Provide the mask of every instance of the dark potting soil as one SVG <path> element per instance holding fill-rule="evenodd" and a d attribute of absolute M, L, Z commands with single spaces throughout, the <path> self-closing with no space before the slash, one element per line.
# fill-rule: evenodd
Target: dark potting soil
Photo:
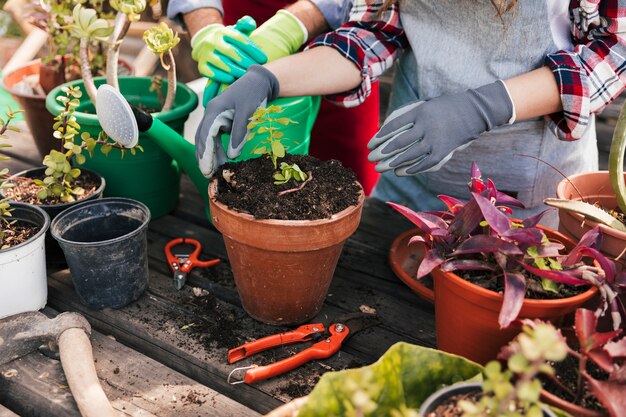
<path fill-rule="evenodd" d="M 586 381 L 584 382 L 583 395 L 577 402 L 571 393 L 561 387 L 556 383 L 550 379 L 545 378 L 543 384 L 543 388 L 562 399 L 587 409 L 597 411 L 606 411 L 602 404 L 588 391 Z M 578 374 L 578 362 L 573 356 L 569 355 L 565 360 L 557 363 L 551 363 L 555 371 L 555 376 L 557 380 L 571 391 L 575 393 L 577 388 Z M 599 368 L 593 363 L 587 362 L 587 371 L 594 379 L 603 380 L 608 380 L 608 374 Z"/>
<path fill-rule="evenodd" d="M 51 196 L 42 202 L 37 197 L 37 192 L 43 188 L 31 182 L 34 179 L 44 180 L 43 175 L 31 178 L 21 177 L 14 177 L 9 181 L 14 185 L 4 191 L 6 196 L 16 201 L 22 202 L 35 205 L 53 205 L 66 203 L 56 196 Z M 98 178 L 83 171 L 82 175 L 77 178 L 72 185 L 75 187 L 81 187 L 86 191 L 81 195 L 74 197 L 78 200 L 82 200 L 94 194 L 101 183 Z"/>
<path fill-rule="evenodd" d="M 431 412 L 423 417 L 457 417 L 463 414 L 462 410 L 457 406 L 457 403 L 462 400 L 466 400 L 471 402 L 475 402 L 479 401 L 481 396 L 482 396 L 482 392 L 472 392 L 468 393 L 458 394 L 448 398 L 444 401 Z"/>
<path fill-rule="evenodd" d="M 0 229 L 5 233 L 0 239 L 0 248 L 16 246 L 26 241 L 38 232 L 39 228 L 29 223 L 18 221 L 14 223 L 6 225 L 0 225 Z"/>
<path fill-rule="evenodd" d="M 525 298 L 530 299 L 559 299 L 572 297 L 580 294 L 588 290 L 590 286 L 577 286 L 562 284 L 558 285 L 558 293 L 549 292 L 542 289 L 540 281 L 531 277 L 528 273 L 522 271 L 526 279 L 526 291 Z M 501 294 L 504 293 L 504 282 L 502 276 L 495 276 L 487 275 L 482 271 L 465 271 L 462 273 L 456 271 L 454 272 L 467 281 L 481 287 Z"/>
<path fill-rule="evenodd" d="M 292 179 L 287 184 L 275 185 L 273 175 L 276 171 L 270 159 L 264 156 L 246 161 L 224 164 L 218 171 L 218 200 L 232 209 L 251 214 L 258 219 L 309 220 L 328 218 L 353 205 L 357 204 L 361 188 L 358 184 L 354 172 L 344 167 L 337 160 L 323 161 L 310 156 L 287 155 L 278 162 L 296 163 L 303 172 L 310 173 L 311 178 L 300 190 L 279 195 L 283 191 L 296 188 L 301 184 Z"/>

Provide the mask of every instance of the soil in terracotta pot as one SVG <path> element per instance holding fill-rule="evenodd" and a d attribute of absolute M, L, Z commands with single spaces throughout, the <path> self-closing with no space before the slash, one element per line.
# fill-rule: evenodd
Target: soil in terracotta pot
<path fill-rule="evenodd" d="M 482 396 L 482 392 L 471 392 L 455 395 L 450 397 L 437 406 L 432 412 L 428 413 L 425 417 L 457 417 L 463 414 L 462 410 L 457 406 L 457 403 L 462 400 L 466 400 L 471 402 L 475 402 L 479 401 L 480 397 Z"/>
<path fill-rule="evenodd" d="M 264 156 L 241 162 L 223 164 L 218 171 L 218 200 L 232 209 L 251 214 L 258 219 L 311 220 L 327 218 L 349 207 L 358 203 L 360 189 L 353 171 L 342 166 L 340 162 L 335 160 L 323 161 L 310 156 L 287 155 L 278 162 L 296 163 L 304 173 L 310 173 L 311 178 L 300 190 L 279 195 L 283 191 L 297 188 L 301 183 L 292 180 L 282 185 L 275 185 L 273 175 L 276 171 L 270 159 Z"/>
<path fill-rule="evenodd" d="M 0 228 L 4 234 L 0 239 L 0 248 L 9 248 L 23 243 L 36 234 L 39 228 L 26 222 L 18 221 L 14 223 L 6 225 L 1 225 Z"/>
<path fill-rule="evenodd" d="M 6 196 L 16 201 L 22 202 L 35 205 L 52 205 L 65 203 L 58 197 L 51 196 L 42 202 L 36 197 L 38 191 L 42 188 L 32 182 L 32 178 L 19 177 L 11 179 L 11 183 L 16 184 L 12 187 L 8 188 L 4 191 Z M 73 182 L 73 187 L 82 187 L 85 191 L 82 195 L 76 196 L 76 200 L 81 200 L 93 195 L 96 191 L 100 184 L 100 179 L 84 172 Z M 44 177 L 36 177 L 34 178 L 43 180 Z"/>
<path fill-rule="evenodd" d="M 543 385 L 546 390 L 562 399 L 587 409 L 595 411 L 606 412 L 605 408 L 598 401 L 586 388 L 581 398 L 577 400 L 572 395 L 547 378 Z M 556 378 L 566 387 L 573 392 L 576 392 L 578 377 L 578 362 L 574 357 L 570 355 L 564 361 L 552 364 L 555 371 Z M 587 371 L 594 379 L 603 380 L 608 380 L 608 375 L 594 364 L 589 362 L 587 363 Z"/>
<path fill-rule="evenodd" d="M 590 286 L 577 286 L 562 284 L 558 285 L 558 293 L 555 293 L 543 290 L 539 281 L 531 278 L 527 272 L 521 271 L 524 275 L 526 279 L 526 291 L 525 298 L 530 299 L 559 299 L 572 297 L 580 294 L 588 290 Z M 504 282 L 502 277 L 496 277 L 486 274 L 482 271 L 455 271 L 455 273 L 464 279 L 478 286 L 501 294 L 504 293 Z"/>

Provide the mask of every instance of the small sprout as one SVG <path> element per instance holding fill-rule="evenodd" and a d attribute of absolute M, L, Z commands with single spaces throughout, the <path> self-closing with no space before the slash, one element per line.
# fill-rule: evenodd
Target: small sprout
<path fill-rule="evenodd" d="M 139 21 L 141 13 L 145 10 L 146 6 L 146 0 L 111 0 L 110 4 L 113 9 L 126 15 L 131 22 Z"/>
<path fill-rule="evenodd" d="M 159 55 L 161 64 L 168 74 L 168 90 L 164 105 L 161 111 L 169 110 L 173 105 L 176 93 L 176 71 L 174 58 L 171 50 L 181 41 L 178 35 L 169 27 L 163 21 L 158 25 L 144 32 L 143 38 L 147 46 L 154 54 Z"/>
<path fill-rule="evenodd" d="M 2 198 L 0 201 L 0 250 L 10 247 L 5 242 L 5 238 L 8 232 L 7 227 L 14 223 L 10 218 L 12 214 L 12 210 L 8 198 Z M 6 120 L 0 116 L 0 140 L 8 139 L 7 131 L 19 132 L 19 129 L 9 125 L 22 110 L 13 111 L 10 106 L 7 106 L 8 110 L 5 112 Z M 0 170 L 0 188 L 9 188 L 12 186 L 6 183 L 6 178 L 8 177 L 9 171 L 7 167 Z M 11 146 L 9 143 L 0 143 L 0 148 L 6 148 Z M 10 158 L 0 155 L 0 160 L 7 160 Z"/>

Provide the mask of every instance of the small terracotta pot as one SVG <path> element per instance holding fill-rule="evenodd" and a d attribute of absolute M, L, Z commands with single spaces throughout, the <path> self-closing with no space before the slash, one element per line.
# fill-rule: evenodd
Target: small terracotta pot
<path fill-rule="evenodd" d="M 57 59 L 57 62 L 50 64 L 41 64 L 40 67 L 39 78 L 39 82 L 43 90 L 47 94 L 53 89 L 57 86 L 62 84 L 66 82 L 65 73 L 65 62 L 61 60 L 60 55 Z"/>
<path fill-rule="evenodd" d="M 345 240 L 354 233 L 359 224 L 364 198 L 362 189 L 358 205 L 349 207 L 327 219 L 313 220 L 258 220 L 251 215 L 235 211 L 216 200 L 218 182 L 214 179 L 209 186 L 210 211 L 213 224 L 223 235 L 234 278 L 244 308 L 251 317 L 268 324 L 285 325 L 300 324 L 314 317 L 321 309 Z"/>
<path fill-rule="evenodd" d="M 580 196 L 572 184 L 582 193 L 582 200 L 592 204 L 596 204 L 609 209 L 614 209 L 617 205 L 616 197 L 611 185 L 608 171 L 597 171 L 569 176 L 569 181 L 564 179 L 557 186 L 557 197 L 562 199 L 581 200 Z M 616 262 L 619 269 L 624 270 L 626 269 L 626 233 L 601 224 L 602 238 L 601 251 L 614 259 L 621 255 L 620 259 Z M 597 225 L 594 221 L 585 219 L 582 215 L 565 210 L 559 208 L 559 231 L 578 240 L 585 233 Z"/>
<path fill-rule="evenodd" d="M 53 131 L 54 117 L 47 110 L 45 106 L 46 96 L 33 95 L 27 94 L 20 94 L 13 91 L 14 86 L 28 76 L 40 74 L 40 62 L 38 60 L 30 62 L 24 66 L 10 73 L 4 75 L 3 82 L 3 87 L 10 92 L 13 97 L 24 111 L 24 115 L 30 132 L 41 157 L 49 153 L 58 143 L 52 136 Z"/>
<path fill-rule="evenodd" d="M 567 412 L 572 416 L 581 417 L 607 417 L 609 413 L 591 410 L 578 406 L 563 399 L 543 389 L 541 392 L 541 401 L 547 404 L 560 409 Z"/>
<path fill-rule="evenodd" d="M 503 295 L 468 282 L 452 272 L 443 272 L 438 268 L 433 269 L 435 296 L 435 312 L 437 345 L 439 349 L 462 356 L 479 363 L 484 364 L 496 357 L 501 347 L 513 339 L 521 329 L 513 325 L 506 329 L 499 329 L 498 318 L 503 300 Z M 597 293 L 597 289 L 593 287 L 583 293 L 570 298 L 545 300 L 525 299 L 519 314 L 519 318 L 539 319 L 559 325 L 564 316 L 574 311 Z M 559 241 L 565 245 L 568 250 L 575 246 L 574 241 L 558 232 L 539 226 L 551 241 Z"/>

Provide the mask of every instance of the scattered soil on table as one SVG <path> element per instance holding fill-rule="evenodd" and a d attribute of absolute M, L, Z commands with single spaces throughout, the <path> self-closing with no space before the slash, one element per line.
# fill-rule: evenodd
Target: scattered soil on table
<path fill-rule="evenodd" d="M 573 356 L 568 355 L 565 360 L 557 363 L 551 363 L 556 372 L 555 375 L 558 381 L 575 393 L 578 379 L 578 362 Z M 587 409 L 606 412 L 605 408 L 597 400 L 586 388 L 587 384 L 585 380 L 585 388 L 582 398 L 575 404 Z M 546 378 L 544 382 L 544 389 L 557 396 L 570 402 L 574 401 L 574 397 L 551 380 Z M 603 380 L 608 380 L 608 374 L 589 361 L 587 363 L 587 371 L 594 379 Z"/>
<path fill-rule="evenodd" d="M 473 402 L 478 402 L 481 396 L 482 396 L 482 392 L 470 392 L 472 393 L 459 394 L 448 398 L 444 401 L 433 411 L 429 413 L 423 417 L 455 417 L 460 416 L 463 414 L 461 409 L 456 404 L 461 400 L 467 400 Z"/>
<path fill-rule="evenodd" d="M 342 166 L 340 162 L 335 160 L 325 161 L 309 156 L 287 155 L 278 162 L 296 163 L 304 173 L 310 173 L 311 178 L 300 190 L 281 195 L 280 192 L 296 188 L 301 184 L 293 179 L 282 185 L 275 185 L 273 176 L 276 171 L 270 159 L 265 156 L 241 162 L 224 164 L 218 171 L 218 200 L 232 209 L 251 214 L 258 219 L 309 220 L 328 218 L 349 207 L 357 204 L 361 188 L 358 184 L 354 172 Z"/>
<path fill-rule="evenodd" d="M 4 190 L 4 194 L 13 200 L 35 205 L 49 205 L 64 204 L 65 202 L 61 201 L 59 197 L 55 196 L 51 196 L 44 201 L 39 201 L 36 195 L 43 187 L 39 186 L 32 182 L 33 179 L 43 180 L 44 176 L 37 176 L 32 178 L 22 177 L 12 177 L 9 182 L 15 185 Z M 82 175 L 73 182 L 73 187 L 81 187 L 86 191 L 81 195 L 74 197 L 78 200 L 82 200 L 89 197 L 95 193 L 100 184 L 99 178 L 83 170 Z"/>
<path fill-rule="evenodd" d="M 39 228 L 26 222 L 17 221 L 15 223 L 7 225 L 1 224 L 0 229 L 4 232 L 4 236 L 0 240 L 0 248 L 5 246 L 10 247 L 16 246 L 26 241 L 38 232 Z"/>
<path fill-rule="evenodd" d="M 205 398 L 204 400 L 205 394 L 198 392 L 194 390 L 190 390 L 187 394 L 181 397 L 181 401 L 183 401 L 184 405 L 192 404 L 195 405 L 202 405 L 206 402 Z"/>

